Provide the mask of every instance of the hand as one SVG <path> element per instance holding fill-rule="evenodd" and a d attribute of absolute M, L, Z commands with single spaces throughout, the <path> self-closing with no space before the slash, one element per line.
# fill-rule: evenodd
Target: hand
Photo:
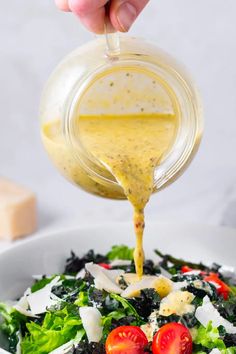
<path fill-rule="evenodd" d="M 105 6 L 109 1 L 109 0 L 55 0 L 56 4 L 58 8 L 64 11 L 70 11 L 76 14 L 80 19 L 83 24 L 91 31 L 97 33 L 104 33 L 104 27 L 105 17 L 106 11 Z M 113 29 L 117 31 L 124 32 L 128 31 L 131 26 L 148 2 L 150 0 L 110 0 L 109 20 L 111 25 Z"/>

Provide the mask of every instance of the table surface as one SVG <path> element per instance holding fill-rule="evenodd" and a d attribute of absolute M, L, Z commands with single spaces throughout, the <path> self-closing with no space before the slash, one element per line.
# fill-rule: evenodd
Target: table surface
<path fill-rule="evenodd" d="M 184 63 L 195 78 L 203 99 L 205 115 L 205 134 L 199 151 L 194 161 L 184 175 L 170 187 L 153 196 L 146 210 L 147 222 L 159 220 L 174 220 L 236 227 L 236 160 L 234 154 L 236 147 L 235 131 L 236 127 L 236 102 L 235 98 L 236 86 L 236 23 L 235 19 L 236 5 L 235 0 L 200 0 L 196 2 L 185 0 L 160 0 L 151 2 L 133 28 L 130 34 L 145 37 L 154 41 L 161 47 Z M 131 220 L 132 212 L 130 205 L 126 202 L 120 202 L 98 198 L 85 193 L 64 180 L 52 166 L 43 149 L 40 139 L 38 113 L 39 100 L 43 85 L 56 64 L 71 50 L 94 37 L 82 27 L 77 19 L 70 14 L 61 13 L 54 8 L 53 1 L 37 1 L 25 0 L 23 4 L 16 0 L 1 4 L 0 21 L 1 27 L 0 34 L 1 50 L 0 63 L 0 96 L 1 118 L 0 141 L 0 174 L 28 186 L 38 195 L 39 229 L 46 232 L 55 229 L 78 226 L 96 222 L 118 222 Z"/>

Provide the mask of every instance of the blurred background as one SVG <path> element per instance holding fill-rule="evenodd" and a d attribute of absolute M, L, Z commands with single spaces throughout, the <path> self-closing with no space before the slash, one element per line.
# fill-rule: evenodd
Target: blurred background
<path fill-rule="evenodd" d="M 160 220 L 203 223 L 221 225 L 236 226 L 236 20 L 236 0 L 200 0 L 196 1 L 182 0 L 152 0 L 131 30 L 131 34 L 149 39 L 184 63 L 197 83 L 202 96 L 205 114 L 205 133 L 199 152 L 190 167 L 180 179 L 163 191 L 153 196 L 147 208 L 147 222 Z M 93 39 L 94 35 L 86 31 L 73 15 L 58 12 L 52 0 L 29 1 L 10 0 L 1 2 L 0 21 L 0 108 L 1 112 L 0 139 L 0 174 L 31 188 L 38 195 L 39 219 L 41 230 L 64 227 L 73 227 L 95 222 L 130 221 L 132 211 L 129 203 L 102 199 L 89 195 L 64 180 L 52 165 L 43 149 L 40 139 L 38 110 L 41 92 L 49 75 L 56 65 L 67 53 L 86 42 Z"/>

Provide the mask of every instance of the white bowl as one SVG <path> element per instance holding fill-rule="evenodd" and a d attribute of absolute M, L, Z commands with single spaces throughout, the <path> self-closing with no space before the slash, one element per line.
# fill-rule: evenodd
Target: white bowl
<path fill-rule="evenodd" d="M 0 301 L 19 297 L 32 282 L 32 275 L 39 274 L 51 274 L 63 271 L 66 259 L 72 250 L 80 256 L 92 248 L 97 252 L 106 252 L 113 244 L 126 244 L 133 247 L 135 241 L 131 224 L 116 224 L 93 226 L 72 230 L 60 231 L 50 235 L 38 236 L 27 239 L 21 242 L 0 254 Z M 156 258 L 153 249 L 158 248 L 163 252 L 197 262 L 202 261 L 208 263 L 217 262 L 217 263 L 230 265 L 236 267 L 236 230 L 209 226 L 199 225 L 157 223 L 155 224 L 148 224 L 145 233 L 144 244 L 147 257 Z"/>

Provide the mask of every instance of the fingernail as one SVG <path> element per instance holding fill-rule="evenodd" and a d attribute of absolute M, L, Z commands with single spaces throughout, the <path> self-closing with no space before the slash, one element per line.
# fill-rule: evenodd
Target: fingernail
<path fill-rule="evenodd" d="M 135 20 L 137 16 L 137 11 L 135 7 L 131 4 L 127 2 L 125 2 L 118 8 L 117 13 L 117 19 L 121 27 L 125 32 L 128 31 L 131 26 Z"/>

